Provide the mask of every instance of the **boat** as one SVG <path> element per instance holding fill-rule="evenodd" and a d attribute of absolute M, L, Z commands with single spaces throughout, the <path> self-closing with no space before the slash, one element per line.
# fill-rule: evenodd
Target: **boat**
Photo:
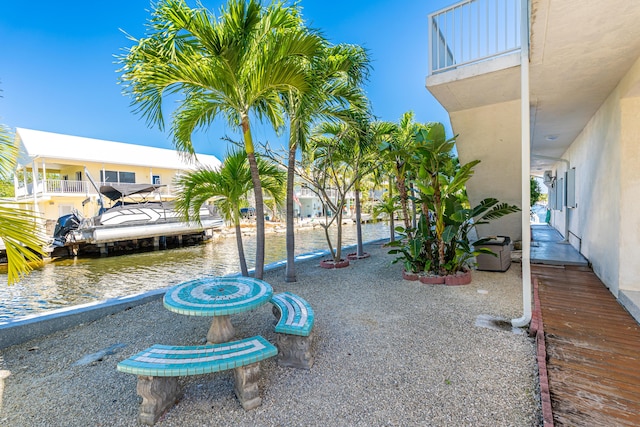
<path fill-rule="evenodd" d="M 199 209 L 200 221 L 185 221 L 175 207 L 173 202 L 162 200 L 159 190 L 165 185 L 155 184 L 112 184 L 100 186 L 99 191 L 100 196 L 99 201 L 100 208 L 97 215 L 90 217 L 84 217 L 76 210 L 59 218 L 55 227 L 52 246 L 55 248 L 83 244 L 97 245 L 107 243 L 132 240 L 197 234 L 207 230 L 223 228 L 224 221 L 213 206 L 204 205 Z M 103 196 L 111 200 L 111 206 L 105 209 Z"/>

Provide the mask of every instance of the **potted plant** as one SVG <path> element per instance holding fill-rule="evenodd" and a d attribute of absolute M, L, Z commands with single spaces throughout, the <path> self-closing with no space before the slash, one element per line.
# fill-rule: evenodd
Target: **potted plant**
<path fill-rule="evenodd" d="M 408 237 L 406 231 L 403 227 L 399 227 L 395 230 L 402 235 L 401 239 L 389 242 L 388 246 L 392 248 L 388 254 L 396 254 L 400 255 L 392 263 L 396 263 L 401 261 L 404 267 L 403 274 L 403 278 L 407 280 L 418 280 L 420 275 L 429 263 L 425 249 L 425 239 L 421 234 L 414 237 Z"/>
<path fill-rule="evenodd" d="M 412 164 L 418 171 L 414 180 L 414 186 L 419 191 L 415 199 L 421 211 L 416 230 L 397 229 L 408 238 L 395 245 L 398 249 L 392 249 L 389 253 L 401 255 L 395 261 L 402 260 L 405 266 L 422 275 L 425 283 L 442 282 L 452 285 L 470 283 L 470 270 L 473 265 L 475 256 L 481 253 L 495 254 L 485 248 L 476 248 L 470 240 L 470 233 L 475 225 L 484 224 L 508 214 L 519 211 L 517 206 L 502 203 L 492 198 L 485 199 L 472 209 L 469 204 L 465 189 L 466 182 L 472 177 L 474 168 L 480 162 L 475 160 L 461 166 L 452 154 L 455 138 L 446 140 L 444 126 L 440 123 L 430 123 L 415 133 L 415 147 Z M 477 245 L 487 242 L 487 238 L 473 243 Z"/>

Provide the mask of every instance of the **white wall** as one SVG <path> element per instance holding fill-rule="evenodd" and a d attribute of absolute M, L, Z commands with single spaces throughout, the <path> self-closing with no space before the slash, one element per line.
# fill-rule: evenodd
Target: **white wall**
<path fill-rule="evenodd" d="M 470 201 L 474 205 L 489 196 L 512 205 L 521 206 L 521 138 L 520 99 L 449 113 L 454 133 L 459 135 L 456 143 L 461 164 L 478 159 L 482 162 L 476 166 L 474 175 L 466 186 Z M 480 236 L 507 235 L 514 241 L 522 239 L 521 213 L 512 213 L 489 224 L 479 227 Z"/>
<path fill-rule="evenodd" d="M 570 240 L 592 264 L 594 271 L 616 297 L 620 289 L 640 290 L 640 284 L 637 280 L 640 275 L 640 170 L 640 99 L 628 96 L 634 95 L 640 80 L 640 60 L 638 60 L 598 110 L 562 157 L 570 162 L 576 169 L 576 192 L 577 208 L 569 210 L 569 232 L 576 236 Z M 553 226 L 564 231 L 564 212 L 553 211 Z M 562 177 L 567 165 L 559 162 L 556 166 L 556 175 Z"/>

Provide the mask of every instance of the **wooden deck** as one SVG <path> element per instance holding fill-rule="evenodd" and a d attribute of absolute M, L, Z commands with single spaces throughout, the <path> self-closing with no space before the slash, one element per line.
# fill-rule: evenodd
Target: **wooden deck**
<path fill-rule="evenodd" d="M 548 379 L 554 424 L 559 426 L 640 426 L 640 327 L 633 317 L 617 302 L 615 298 L 588 267 L 560 267 L 532 265 L 532 274 L 538 278 L 540 303 L 546 341 Z"/>

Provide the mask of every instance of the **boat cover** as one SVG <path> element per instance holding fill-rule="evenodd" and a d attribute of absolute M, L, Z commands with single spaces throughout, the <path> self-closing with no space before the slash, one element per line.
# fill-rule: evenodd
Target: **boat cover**
<path fill-rule="evenodd" d="M 156 191 L 160 188 L 166 185 L 152 184 L 112 184 L 108 185 L 104 185 L 100 187 L 99 192 L 114 202 L 124 197 L 136 194 L 151 193 Z"/>

